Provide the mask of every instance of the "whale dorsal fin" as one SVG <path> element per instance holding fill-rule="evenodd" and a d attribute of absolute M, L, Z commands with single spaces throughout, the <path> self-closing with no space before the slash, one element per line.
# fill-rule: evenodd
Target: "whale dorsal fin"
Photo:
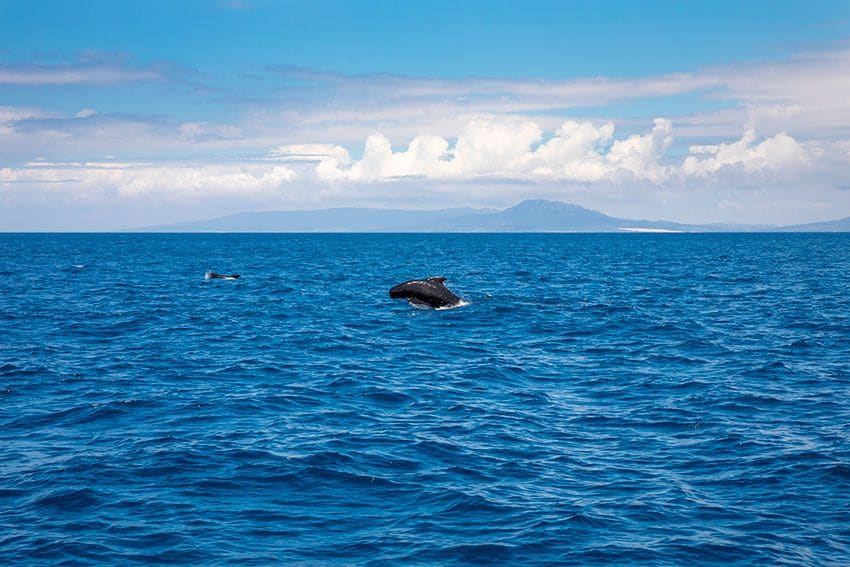
<path fill-rule="evenodd" d="M 426 279 L 426 281 L 433 282 L 433 283 L 442 284 L 446 281 L 446 277 L 431 277 Z"/>

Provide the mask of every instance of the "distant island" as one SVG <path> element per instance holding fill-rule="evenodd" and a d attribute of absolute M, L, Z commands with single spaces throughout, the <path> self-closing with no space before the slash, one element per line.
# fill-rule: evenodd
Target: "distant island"
<path fill-rule="evenodd" d="M 466 233 L 497 232 L 652 232 L 666 233 L 675 232 L 850 232 L 850 217 L 838 220 L 786 226 L 729 224 L 687 224 L 668 221 L 632 220 L 613 217 L 578 205 L 549 200 L 536 199 L 525 201 L 503 210 L 462 208 L 427 210 L 380 209 L 372 208 L 336 208 L 307 211 L 244 212 L 207 220 L 143 227 L 129 232 L 447 232 Z"/>

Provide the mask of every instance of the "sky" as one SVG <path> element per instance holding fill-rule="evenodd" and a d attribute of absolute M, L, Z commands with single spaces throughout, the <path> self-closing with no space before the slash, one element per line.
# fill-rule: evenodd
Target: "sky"
<path fill-rule="evenodd" d="M 0 0 L 0 230 L 113 230 L 208 218 L 242 211 L 301 210 L 347 206 L 422 209 L 462 206 L 503 208 L 529 198 L 558 199 L 626 218 L 762 224 L 787 224 L 850 217 L 850 1 L 641 1 L 574 2 L 245 0 L 91 1 Z"/>

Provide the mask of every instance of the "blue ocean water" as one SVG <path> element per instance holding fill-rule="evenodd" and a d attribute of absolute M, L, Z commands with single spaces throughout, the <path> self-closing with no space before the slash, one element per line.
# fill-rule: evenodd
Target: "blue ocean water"
<path fill-rule="evenodd" d="M 717 234 L 335 235 L 2 235 L 0 249 L 0 563 L 381 564 L 848 564 L 850 554 L 850 235 Z M 439 275 L 470 304 L 453 310 L 420 310 L 388 298 L 388 287 L 406 279 Z M 243 274 L 237 281 L 203 280 L 206 270 Z"/>

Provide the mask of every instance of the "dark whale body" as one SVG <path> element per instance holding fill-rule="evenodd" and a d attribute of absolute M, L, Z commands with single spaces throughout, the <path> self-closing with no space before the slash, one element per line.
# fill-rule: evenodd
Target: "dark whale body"
<path fill-rule="evenodd" d="M 450 291 L 444 285 L 445 277 L 433 277 L 422 280 L 412 280 L 397 285 L 390 289 L 389 293 L 390 297 L 396 299 L 401 298 L 408 299 L 409 303 L 425 305 L 435 308 L 446 307 L 456 305 L 460 303 L 461 299 Z"/>
<path fill-rule="evenodd" d="M 241 277 L 239 274 L 226 275 L 220 274 L 213 272 L 207 272 L 205 276 L 207 280 L 208 279 L 237 279 Z"/>

